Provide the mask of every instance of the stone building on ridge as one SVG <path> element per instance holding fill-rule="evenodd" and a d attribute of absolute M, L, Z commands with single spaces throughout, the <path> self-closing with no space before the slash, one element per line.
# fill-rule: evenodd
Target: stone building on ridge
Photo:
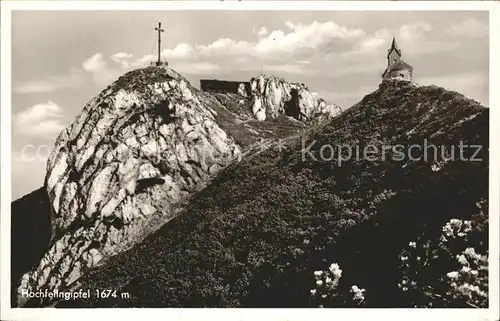
<path fill-rule="evenodd" d="M 412 81 L 413 67 L 401 59 L 402 53 L 401 49 L 398 48 L 395 37 L 394 36 L 391 46 L 388 50 L 387 57 L 388 64 L 386 69 L 382 75 L 382 80 L 396 79 L 403 80 Z"/>

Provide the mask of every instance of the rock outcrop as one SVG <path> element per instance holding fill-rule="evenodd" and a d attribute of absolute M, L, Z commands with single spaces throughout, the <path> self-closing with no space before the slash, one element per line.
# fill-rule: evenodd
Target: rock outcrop
<path fill-rule="evenodd" d="M 238 87 L 238 89 L 237 93 L 242 96 L 245 97 L 249 96 L 247 95 L 247 91 L 245 83 L 240 83 Z"/>
<path fill-rule="evenodd" d="M 241 82 L 217 80 L 209 80 L 201 79 L 200 84 L 201 90 L 213 94 L 237 94 L 250 100 L 252 105 L 251 110 L 254 117 L 261 122 L 267 119 L 274 119 L 281 115 L 286 115 L 302 121 L 309 121 L 313 120 L 317 122 L 331 119 L 343 112 L 341 107 L 337 105 L 328 103 L 315 92 L 311 91 L 303 83 L 290 83 L 281 78 L 273 76 L 268 77 L 264 75 L 252 78 L 250 82 Z"/>
<path fill-rule="evenodd" d="M 283 79 L 274 76 L 268 77 L 262 75 L 252 79 L 250 83 L 251 89 L 251 97 L 253 100 L 252 112 L 258 120 L 263 121 L 270 118 L 275 118 L 280 114 L 284 114 L 302 121 L 313 120 L 319 121 L 332 118 L 340 114 L 342 110 L 339 106 L 327 103 L 324 99 L 320 98 L 317 93 L 310 91 L 304 84 L 287 82 Z"/>
<path fill-rule="evenodd" d="M 227 165 L 259 148 L 253 143 L 293 136 L 310 126 L 308 122 L 314 118 L 327 120 L 338 113 L 336 106 L 327 104 L 301 84 L 290 84 L 276 77 L 253 79 L 251 97 L 248 83 L 239 84 L 237 93 L 223 94 L 202 92 L 192 87 L 187 80 L 171 69 L 161 66 L 135 70 L 125 74 L 88 102 L 71 126 L 62 131 L 56 141 L 54 149 L 48 160 L 45 184 L 50 210 L 51 239 L 49 248 L 36 267 L 22 276 L 17 292 L 17 306 L 44 306 L 52 303 L 51 299 L 27 300 L 26 291 L 65 290 L 78 287 L 78 280 L 88 269 L 102 264 L 109 258 L 126 250 L 178 215 L 194 193 L 203 189 L 216 174 Z"/>
<path fill-rule="evenodd" d="M 174 217 L 181 203 L 192 193 L 204 187 L 209 178 L 240 155 L 240 148 L 215 121 L 215 111 L 200 102 L 197 91 L 182 77 L 169 69 L 151 67 L 126 73 L 88 103 L 72 125 L 60 133 L 47 165 L 46 186 L 51 205 L 52 245 L 36 269 L 22 277 L 19 293 L 19 306 L 26 302 L 21 291 L 64 289 L 71 286 L 79 277 L 84 269 L 94 266 L 104 259 L 133 245 L 158 222 L 165 222 Z"/>

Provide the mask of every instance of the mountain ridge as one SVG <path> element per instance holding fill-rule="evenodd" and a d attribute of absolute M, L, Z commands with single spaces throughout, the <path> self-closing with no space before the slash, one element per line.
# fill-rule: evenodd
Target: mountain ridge
<path fill-rule="evenodd" d="M 488 109 L 462 95 L 434 86 L 417 86 L 408 82 L 390 81 L 381 84 L 378 90 L 365 96 L 360 102 L 329 123 L 313 130 L 291 142 L 284 151 L 271 146 L 255 157 L 245 158 L 223 170 L 211 184 L 199 194 L 179 216 L 130 250 L 111 258 L 108 266 L 91 270 L 82 280 L 82 289 L 112 288 L 130 294 L 129 299 L 83 300 L 61 303 L 62 307 L 311 307 L 317 303 L 310 293 L 314 287 L 313 272 L 323 269 L 332 262 L 338 262 L 344 272 L 338 289 L 349 293 L 349 286 L 357 284 L 367 288 L 365 306 L 370 307 L 414 307 L 418 296 L 400 291 L 400 252 L 423 234 L 430 239 L 438 239 L 444 225 L 450 220 L 478 220 L 484 222 L 476 244 L 478 251 L 487 251 L 487 210 L 488 188 Z M 317 156 L 324 144 L 373 145 L 380 147 L 390 144 L 421 144 L 425 138 L 438 146 L 458 146 L 460 142 L 483 146 L 477 155 L 480 161 L 369 160 L 349 159 L 341 166 L 327 160 L 302 159 L 301 150 L 315 140 L 311 150 Z M 457 263 L 452 261 L 441 262 L 430 276 L 446 275 Z M 353 306 L 343 296 L 333 303 L 334 307 Z M 466 150 L 463 155 L 471 158 L 475 150 Z M 478 203 L 487 207 L 477 215 Z M 422 279 L 433 286 L 437 280 Z"/>
<path fill-rule="evenodd" d="M 52 237 L 50 247 L 37 268 L 23 275 L 18 291 L 18 303 L 21 307 L 28 301 L 22 296 L 23 291 L 63 289 L 72 287 L 85 270 L 129 247 L 162 224 L 176 216 L 178 211 L 189 202 L 191 195 L 204 188 L 219 170 L 249 153 L 258 152 L 259 146 L 301 131 L 310 125 L 285 115 L 286 94 L 277 94 L 282 98 L 261 104 L 262 110 L 273 109 L 268 120 L 255 119 L 250 106 L 254 99 L 250 97 L 222 96 L 216 97 L 193 88 L 186 79 L 170 68 L 150 67 L 127 72 L 88 102 L 71 126 L 63 130 L 56 141 L 54 150 L 49 157 L 45 185 L 50 203 Z M 316 100 L 308 98 L 305 103 L 298 99 L 295 108 L 316 108 Z M 322 103 L 319 113 L 326 112 L 327 105 Z M 280 92 L 276 88 L 265 95 Z M 240 110 L 231 110 L 229 102 Z M 251 114 L 240 113 L 245 107 Z M 227 104 L 220 104 L 223 97 Z M 260 77 L 263 84 L 267 79 Z"/>

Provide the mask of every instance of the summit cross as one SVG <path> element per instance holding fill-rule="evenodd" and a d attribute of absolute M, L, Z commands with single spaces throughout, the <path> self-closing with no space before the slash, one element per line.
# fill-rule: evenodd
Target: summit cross
<path fill-rule="evenodd" d="M 158 31 L 158 59 L 156 63 L 156 66 L 161 66 L 161 62 L 160 58 L 161 52 L 161 33 L 164 32 L 164 29 L 161 28 L 161 22 L 159 22 L 158 25 L 159 26 L 154 29 L 157 31 Z"/>

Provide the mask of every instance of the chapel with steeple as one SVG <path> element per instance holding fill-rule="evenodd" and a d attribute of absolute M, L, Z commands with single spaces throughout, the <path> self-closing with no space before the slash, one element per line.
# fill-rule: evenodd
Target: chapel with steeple
<path fill-rule="evenodd" d="M 387 57 L 387 67 L 382 76 L 382 80 L 396 79 L 410 81 L 412 81 L 413 67 L 401 59 L 402 53 L 398 46 L 394 36 L 391 46 L 388 50 Z"/>

